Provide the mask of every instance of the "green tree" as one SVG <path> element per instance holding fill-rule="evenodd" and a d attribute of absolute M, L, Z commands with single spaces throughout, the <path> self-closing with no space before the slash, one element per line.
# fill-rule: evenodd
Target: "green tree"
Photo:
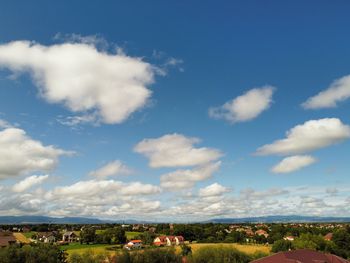
<path fill-rule="evenodd" d="M 93 227 L 84 227 L 81 232 L 80 235 L 80 241 L 81 243 L 85 243 L 89 244 L 90 243 L 94 243 L 96 240 L 96 229 Z"/>
<path fill-rule="evenodd" d="M 282 240 L 278 240 L 274 242 L 272 248 L 272 252 L 273 252 L 277 253 L 275 252 L 287 251 L 291 249 L 292 249 L 292 243 L 290 241 L 281 239 Z"/>

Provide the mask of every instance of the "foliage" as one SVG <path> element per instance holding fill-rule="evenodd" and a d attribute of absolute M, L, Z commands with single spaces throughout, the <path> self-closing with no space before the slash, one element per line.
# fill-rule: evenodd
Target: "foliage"
<path fill-rule="evenodd" d="M 96 238 L 96 229 L 93 227 L 83 227 L 83 228 L 80 234 L 80 242 L 83 243 L 87 243 L 87 244 L 95 242 Z"/>
<path fill-rule="evenodd" d="M 240 252 L 236 249 L 231 248 L 222 246 L 207 246 L 199 249 L 190 257 L 189 258 L 189 262 L 194 263 L 215 263 L 219 262 L 232 263 L 247 263 L 251 261 L 250 257 L 244 253 Z"/>
<path fill-rule="evenodd" d="M 146 245 L 152 245 L 154 240 L 156 236 L 154 233 L 147 232 L 143 232 L 143 233 L 135 237 L 137 239 L 143 240 L 142 241 L 145 246 Z"/>
<path fill-rule="evenodd" d="M 115 260 L 112 262 L 125 263 L 180 263 L 181 261 L 181 256 L 176 254 L 174 249 L 149 249 L 144 251 L 138 252 L 125 252 L 121 254 L 115 256 Z"/>
<path fill-rule="evenodd" d="M 0 249 L 0 263 L 61 263 L 66 262 L 66 256 L 64 252 L 63 252 L 56 246 L 48 244 L 39 244 L 35 245 L 27 245 L 22 247 L 15 245 L 5 248 Z"/>
<path fill-rule="evenodd" d="M 69 263 L 99 263 L 103 262 L 106 258 L 107 256 L 104 254 L 94 254 L 92 250 L 88 250 L 81 254 L 75 253 L 73 253 L 69 258 Z"/>
<path fill-rule="evenodd" d="M 272 252 L 276 253 L 279 252 L 283 251 L 287 251 L 291 249 L 292 249 L 292 243 L 290 241 L 281 239 L 282 240 L 279 240 L 275 241 L 272 247 Z"/>
<path fill-rule="evenodd" d="M 189 246 L 185 244 L 182 244 L 181 247 L 181 255 L 183 256 L 187 256 L 191 254 L 192 254 L 192 248 Z"/>

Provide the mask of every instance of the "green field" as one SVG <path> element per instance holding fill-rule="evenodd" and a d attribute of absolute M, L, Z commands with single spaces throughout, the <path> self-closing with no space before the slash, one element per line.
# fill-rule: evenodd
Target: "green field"
<path fill-rule="evenodd" d="M 139 232 L 135 232 L 127 231 L 126 234 L 128 240 L 134 239 L 135 237 L 141 235 L 139 234 L 143 234 Z"/>
<path fill-rule="evenodd" d="M 27 238 L 31 238 L 33 234 L 36 234 L 37 232 L 32 231 L 30 232 L 26 232 L 22 234 Z"/>
<path fill-rule="evenodd" d="M 88 249 L 95 250 L 96 248 L 98 249 L 102 249 L 100 248 L 107 249 L 105 248 L 116 246 L 116 245 L 98 244 L 84 244 L 76 243 L 72 243 L 68 245 L 65 245 L 61 246 L 61 249 L 66 251 L 73 250 L 81 250 Z"/>

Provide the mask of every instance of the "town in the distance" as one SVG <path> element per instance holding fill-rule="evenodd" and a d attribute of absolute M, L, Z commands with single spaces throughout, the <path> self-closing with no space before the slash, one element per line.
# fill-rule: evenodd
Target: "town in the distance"
<path fill-rule="evenodd" d="M 350 223 L 323 222 L 319 223 L 315 222 L 309 223 L 190 223 L 186 224 L 158 223 L 116 224 L 112 223 L 92 224 L 58 224 L 54 223 L 22 224 L 5 224 L 0 226 L 0 262 L 20 262 L 20 255 L 30 254 L 34 258 L 44 260 L 39 262 L 69 262 L 73 263 L 84 262 L 191 262 L 195 263 L 206 262 L 298 262 L 329 262 L 333 263 L 350 262 L 345 259 L 350 257 Z M 298 257 L 304 261 L 297 261 Z"/>

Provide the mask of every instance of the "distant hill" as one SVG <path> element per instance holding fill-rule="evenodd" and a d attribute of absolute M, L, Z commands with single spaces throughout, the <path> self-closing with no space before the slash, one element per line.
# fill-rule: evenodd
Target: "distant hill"
<path fill-rule="evenodd" d="M 284 223 L 301 222 L 299 223 L 306 222 L 314 222 L 314 223 L 318 222 L 322 223 L 323 222 L 350 222 L 350 217 L 327 217 L 305 216 L 294 215 L 286 216 L 280 216 L 275 216 L 254 217 L 238 218 L 216 218 L 208 221 L 208 222 L 219 223 L 260 223 L 258 222 L 265 223 Z"/>
<path fill-rule="evenodd" d="M 3 224 L 93 224 L 116 223 L 125 223 L 129 224 L 144 223 L 149 224 L 154 222 L 149 221 L 129 219 L 121 220 L 106 220 L 94 218 L 76 217 L 64 217 L 60 218 L 56 217 L 40 216 L 0 216 L 0 225 Z M 216 218 L 202 222 L 195 221 L 201 223 L 206 223 L 210 222 L 215 223 L 276 223 L 307 222 L 350 222 L 350 217 L 324 217 L 304 216 L 292 215 L 290 216 L 273 216 L 257 217 L 235 218 Z M 171 222 L 170 220 L 167 222 Z M 187 223 L 191 223 L 190 221 Z"/>

